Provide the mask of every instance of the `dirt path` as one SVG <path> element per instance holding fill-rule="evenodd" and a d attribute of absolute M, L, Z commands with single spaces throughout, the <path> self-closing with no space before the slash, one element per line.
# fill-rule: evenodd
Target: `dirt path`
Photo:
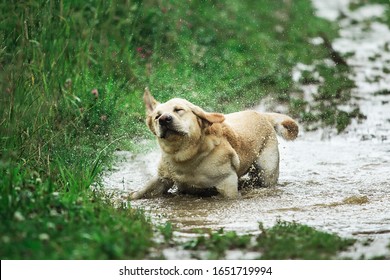
<path fill-rule="evenodd" d="M 348 8 L 349 1 L 328 1 L 316 0 L 312 2 L 317 9 L 319 15 L 335 21 L 341 13 L 345 16 L 340 22 L 341 29 L 340 38 L 333 42 L 333 46 L 339 53 L 350 53 L 347 63 L 352 67 L 354 79 L 358 88 L 354 89 L 352 103 L 357 103 L 367 118 L 361 123 L 353 122 L 342 135 L 336 135 L 331 131 L 319 131 L 315 133 L 303 133 L 295 142 L 289 143 L 280 140 L 281 164 L 279 184 L 276 188 L 244 191 L 240 200 L 231 201 L 215 198 L 203 198 L 187 196 L 176 196 L 131 202 L 133 207 L 141 207 L 157 220 L 170 221 L 180 230 L 177 235 L 186 236 L 195 228 L 205 228 L 235 230 L 242 233 L 258 231 L 258 222 L 263 222 L 265 226 L 272 226 L 277 219 L 295 221 L 344 236 L 352 236 L 361 240 L 350 252 L 343 253 L 342 257 L 359 258 L 363 255 L 368 258 L 384 255 L 390 256 L 387 246 L 390 241 L 390 94 L 390 75 L 384 73 L 386 68 L 390 69 L 390 31 L 386 25 L 374 22 L 367 28 L 365 19 L 383 15 L 384 9 L 379 5 L 365 6 L 352 12 Z M 103 180 L 107 189 L 129 192 L 141 187 L 156 171 L 158 150 L 148 153 L 135 155 L 125 152 L 118 152 L 118 161 L 113 171 Z"/>

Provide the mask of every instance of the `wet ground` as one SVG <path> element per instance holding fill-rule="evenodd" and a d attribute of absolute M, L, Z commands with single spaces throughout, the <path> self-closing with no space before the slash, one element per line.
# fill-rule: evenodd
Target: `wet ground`
<path fill-rule="evenodd" d="M 193 229 L 204 228 L 234 230 L 240 233 L 257 233 L 259 221 L 267 227 L 274 225 L 277 219 L 290 221 L 294 221 L 343 236 L 358 238 L 359 242 L 348 252 L 342 253 L 341 257 L 359 258 L 363 255 L 367 258 L 384 255 L 390 258 L 390 252 L 387 246 L 390 242 L 390 95 L 385 93 L 390 89 L 389 75 L 383 74 L 383 67 L 390 63 L 389 52 L 384 50 L 390 42 L 390 32 L 386 25 L 377 23 L 371 24 L 371 28 L 359 26 L 356 21 L 364 20 L 367 15 L 377 17 L 382 15 L 384 11 L 382 7 L 377 5 L 364 7 L 353 12 L 347 11 L 346 1 L 314 1 L 320 14 L 336 16 L 342 10 L 344 18 L 340 23 L 341 28 L 340 37 L 334 43 L 334 48 L 341 53 L 355 53 L 346 60 L 354 71 L 353 77 L 357 85 L 352 103 L 357 103 L 367 119 L 360 123 L 353 122 L 341 136 L 330 131 L 323 130 L 312 133 L 302 133 L 295 142 L 280 141 L 281 163 L 279 183 L 276 187 L 267 189 L 242 190 L 240 200 L 226 200 L 216 197 L 172 196 L 161 198 L 132 201 L 131 206 L 142 208 L 158 221 L 171 221 L 178 230 L 177 235 L 188 236 Z M 104 184 L 107 189 L 127 193 L 142 187 L 156 172 L 159 154 L 157 147 L 150 152 L 135 155 L 123 151 L 117 153 L 118 160 L 113 169 L 104 179 Z M 373 39 L 377 33 L 381 32 L 377 40 Z M 328 6 L 317 3 L 330 2 Z M 337 2 L 342 4 L 331 6 Z"/>
<path fill-rule="evenodd" d="M 178 228 L 181 236 L 187 236 L 194 229 L 205 228 L 234 230 L 241 233 L 258 233 L 258 222 L 262 222 L 267 227 L 274 225 L 277 219 L 297 222 L 310 225 L 322 230 L 337 233 L 343 236 L 359 238 L 363 241 L 371 240 L 371 246 L 361 247 L 347 256 L 359 258 L 363 254 L 368 257 L 390 254 L 386 247 L 390 240 L 390 143 L 351 142 L 340 139 L 326 141 L 316 140 L 317 135 L 306 135 L 294 142 L 280 141 L 281 161 L 281 173 L 278 186 L 266 189 L 244 190 L 239 200 L 226 200 L 216 197 L 201 197 L 173 195 L 169 197 L 132 201 L 131 206 L 145 209 L 155 220 L 170 221 Z M 123 190 L 125 193 L 140 188 L 156 169 L 157 152 L 134 156 L 126 152 L 121 152 L 117 155 L 122 159 L 118 163 L 116 169 L 106 180 L 106 187 Z"/>

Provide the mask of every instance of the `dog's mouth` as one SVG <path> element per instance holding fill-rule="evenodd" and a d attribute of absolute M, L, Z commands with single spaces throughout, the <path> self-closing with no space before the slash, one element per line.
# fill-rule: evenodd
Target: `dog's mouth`
<path fill-rule="evenodd" d="M 160 126 L 159 128 L 158 137 L 162 139 L 166 139 L 170 137 L 171 136 L 177 135 L 178 136 L 184 136 L 186 133 L 173 127 L 164 126 Z"/>

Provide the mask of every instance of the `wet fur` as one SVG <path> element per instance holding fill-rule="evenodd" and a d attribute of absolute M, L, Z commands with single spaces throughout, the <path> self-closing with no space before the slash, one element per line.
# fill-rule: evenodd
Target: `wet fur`
<path fill-rule="evenodd" d="M 249 110 L 225 115 L 217 113 L 209 113 L 197 106 L 184 99 L 175 98 L 161 104 L 145 89 L 144 99 L 147 115 L 146 122 L 148 127 L 156 137 L 162 152 L 157 176 L 150 180 L 144 188 L 132 194 L 130 198 L 135 199 L 162 195 L 175 185 L 182 192 L 215 187 L 222 196 L 229 198 L 234 198 L 238 196 L 238 179 L 248 173 L 251 179 L 259 186 L 272 186 L 276 184 L 279 174 L 279 153 L 276 132 L 286 139 L 291 141 L 298 136 L 298 127 L 295 121 L 285 115 L 273 113 L 261 113 Z"/>

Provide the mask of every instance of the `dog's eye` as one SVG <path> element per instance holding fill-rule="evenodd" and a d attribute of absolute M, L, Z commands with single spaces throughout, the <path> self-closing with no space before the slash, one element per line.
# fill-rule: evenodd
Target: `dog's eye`
<path fill-rule="evenodd" d="M 184 112 L 184 109 L 180 108 L 175 108 L 174 111 L 175 112 L 177 113 Z"/>
<path fill-rule="evenodd" d="M 161 114 L 157 114 L 155 117 L 155 120 L 159 119 L 161 116 Z"/>

